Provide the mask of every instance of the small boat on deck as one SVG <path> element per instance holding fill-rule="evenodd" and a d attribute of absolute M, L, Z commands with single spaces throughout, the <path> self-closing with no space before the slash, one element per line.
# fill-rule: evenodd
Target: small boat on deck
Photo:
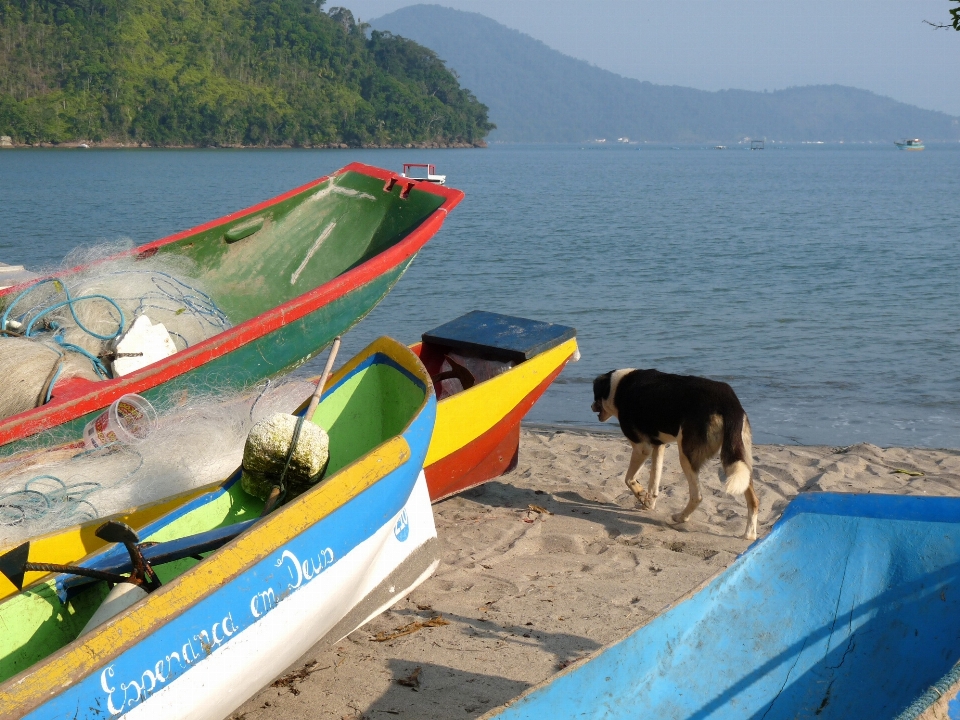
<path fill-rule="evenodd" d="M 914 139 L 904 139 L 894 142 L 898 149 L 910 151 L 921 151 L 925 149 L 922 139 L 916 138 Z"/>
<path fill-rule="evenodd" d="M 434 164 L 405 163 L 403 166 L 403 171 L 401 175 L 404 179 L 409 179 L 434 183 L 440 185 L 444 185 L 446 181 L 446 175 L 437 175 Z"/>
<path fill-rule="evenodd" d="M 50 381 L 45 404 L 0 419 L 0 457 L 28 448 L 80 438 L 86 424 L 123 395 L 138 394 L 158 407 L 197 392 L 209 393 L 212 389 L 240 389 L 290 370 L 308 360 L 363 317 L 391 290 L 422 246 L 439 230 L 448 212 L 462 199 L 464 193 L 355 162 L 327 177 L 321 178 L 266 202 L 124 253 L 123 260 L 182 259 L 196 267 L 208 301 L 230 322 L 220 331 L 167 357 L 122 376 L 96 380 L 79 377 Z M 20 310 L 15 301 L 32 286 L 30 282 L 0 290 L 0 311 L 4 318 L 3 335 L 20 331 L 9 313 Z M 47 280 L 61 289 L 73 277 L 89 268 L 74 268 Z"/>
<path fill-rule="evenodd" d="M 84 628 L 108 594 L 107 582 L 75 573 L 55 575 L 0 602 L 0 719 L 134 717 L 218 719 L 226 716 L 321 640 L 337 641 L 400 599 L 434 572 L 440 557 L 423 467 L 435 420 L 436 398 L 430 375 L 408 347 L 381 337 L 330 378 L 312 421 L 329 432 L 330 457 L 326 475 L 317 485 L 260 519 L 263 503 L 242 490 L 239 470 L 223 483 L 188 498 L 159 521 L 142 529 L 138 538 L 105 548 L 79 563 L 87 570 L 106 573 L 140 572 L 144 561 L 154 567 L 159 583 L 145 597 L 84 633 Z M 27 546 L 0 557 L 0 570 L 17 584 L 23 583 Z"/>
<path fill-rule="evenodd" d="M 518 461 L 521 420 L 572 358 L 579 358 L 574 328 L 488 312 L 474 311 L 423 334 L 422 341 L 409 347 L 429 373 L 438 400 L 436 423 L 423 464 L 430 501 L 435 502 L 499 476 L 512 469 Z M 106 520 L 122 521 L 145 538 L 168 537 L 164 528 L 192 509 L 226 501 L 233 489 L 235 477 L 225 481 L 190 490 L 152 503 L 36 537 L 23 545 L 0 547 L 0 557 L 20 548 L 29 562 L 66 564 L 90 562 L 108 544 L 94 532 Z M 51 582 L 47 573 L 31 572 L 17 585 L 0 576 L 0 599 L 17 593 L 20 588 Z M 43 454 L 68 456 L 84 450 L 81 445 L 73 444 L 57 448 L 25 452 L 22 457 L 38 461 Z M 341 371 L 328 381 L 328 387 L 339 381 Z"/>
<path fill-rule="evenodd" d="M 482 716 L 488 720 L 518 720 L 522 718 L 653 718 L 675 720 L 693 718 L 791 720 L 795 718 L 930 720 L 960 717 L 960 498 L 813 493 L 797 496 L 771 531 L 709 583 L 626 638 L 603 649 L 499 709 Z"/>

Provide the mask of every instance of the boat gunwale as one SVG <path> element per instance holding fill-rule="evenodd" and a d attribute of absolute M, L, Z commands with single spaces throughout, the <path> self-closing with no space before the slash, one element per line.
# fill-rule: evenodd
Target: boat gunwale
<path fill-rule="evenodd" d="M 436 402 L 431 378 L 416 356 L 408 347 L 384 335 L 373 341 L 332 376 L 330 392 L 362 367 L 364 362 L 380 354 L 424 382 L 423 398 L 401 430 L 357 458 L 307 492 L 286 504 L 157 590 L 155 594 L 186 593 L 181 588 L 185 582 L 205 571 L 207 576 L 242 544 L 247 544 L 254 535 L 269 538 L 271 530 L 281 529 L 273 539 L 260 544 L 230 571 L 209 578 L 205 588 L 182 603 L 153 604 L 160 611 L 137 627 L 135 633 L 121 634 L 121 641 L 100 652 L 85 647 L 103 636 L 144 606 L 145 598 L 104 622 L 100 627 L 81 638 L 77 638 L 0 684 L 0 699 L 9 699 L 32 673 L 50 671 L 51 666 L 74 653 L 79 661 L 59 676 L 62 681 L 67 674 L 71 683 L 85 677 L 129 650 L 143 637 L 153 632 L 239 577 L 293 539 L 375 486 L 378 482 L 407 465 L 416 454 L 405 436 L 429 407 Z M 358 472 L 378 471 L 374 480 L 359 488 L 351 488 L 349 497 L 314 516 L 294 533 L 285 522 L 309 501 L 320 502 L 316 494 L 328 487 L 333 479 Z M 56 690 L 28 691 L 28 708 L 22 702 L 15 704 L 17 718 L 37 709 L 57 694 Z M 376 468 L 396 452 L 397 457 L 392 466 Z M 0 602 L 6 603 L 18 596 L 12 594 Z M 0 710 L 0 718 L 14 717 Z M 47 581 L 63 574 L 46 576 Z"/>
<path fill-rule="evenodd" d="M 417 190 L 440 196 L 445 200 L 406 236 L 383 251 L 323 284 L 171 356 L 127 375 L 109 380 L 76 384 L 46 404 L 0 420 L 0 446 L 31 436 L 107 406 L 125 394 L 149 390 L 226 355 L 299 319 L 375 279 L 415 255 L 440 228 L 448 212 L 462 200 L 464 192 L 423 181 L 413 181 Z M 336 172 L 254 206 L 119 254 L 113 257 L 139 255 L 255 213 L 302 193 L 330 179 L 352 172 L 383 180 L 386 186 L 394 178 L 400 184 L 397 174 L 360 163 L 351 163 Z M 26 287 L 32 282 L 0 291 L 0 298 L 11 291 Z M 79 268 L 74 268 L 59 274 L 72 273 Z"/>

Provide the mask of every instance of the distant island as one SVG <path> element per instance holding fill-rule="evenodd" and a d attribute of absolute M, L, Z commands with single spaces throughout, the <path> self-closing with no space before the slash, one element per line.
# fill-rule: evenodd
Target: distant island
<path fill-rule="evenodd" d="M 370 22 L 373 28 L 409 38 L 434 50 L 490 110 L 490 118 L 498 126 L 489 139 L 510 142 L 583 142 L 597 139 L 684 143 L 727 143 L 753 139 L 789 141 L 873 141 L 890 142 L 902 137 L 920 137 L 926 140 L 960 140 L 960 119 L 940 112 L 925 110 L 866 91 L 837 85 L 797 87 L 768 93 L 737 90 L 711 92 L 628 79 L 557 52 L 536 39 L 506 27 L 484 16 L 432 5 L 408 6 Z"/>
<path fill-rule="evenodd" d="M 82 3 L 59 0 L 0 0 L 0 136 L 10 136 L 14 145 L 77 144 L 172 146 L 289 146 L 316 147 L 481 146 L 493 125 L 488 121 L 487 108 L 462 86 L 433 52 L 412 41 L 367 29 L 343 7 L 323 12 L 323 0 L 231 0 L 215 3 L 186 3 L 169 0 L 102 0 Z"/>

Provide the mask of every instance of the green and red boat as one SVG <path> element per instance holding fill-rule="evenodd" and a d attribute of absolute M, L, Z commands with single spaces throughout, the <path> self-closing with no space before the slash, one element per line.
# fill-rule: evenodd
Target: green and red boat
<path fill-rule="evenodd" d="M 140 260 L 165 255 L 188 258 L 199 270 L 205 289 L 231 321 L 233 327 L 125 376 L 97 381 L 75 378 L 58 382 L 48 403 L 0 420 L 0 457 L 40 444 L 45 445 L 78 439 L 87 423 L 122 396 L 133 393 L 155 403 L 184 398 L 195 392 L 246 387 L 263 379 L 284 373 L 307 361 L 373 309 L 399 279 L 421 247 L 439 230 L 448 212 L 462 200 L 463 192 L 357 163 L 273 199 L 200 226 L 136 248 L 126 254 Z M 9 304 L 27 285 L 19 285 L 0 290 L 0 309 Z M 83 268 L 75 268 L 57 276 L 66 279 Z"/>

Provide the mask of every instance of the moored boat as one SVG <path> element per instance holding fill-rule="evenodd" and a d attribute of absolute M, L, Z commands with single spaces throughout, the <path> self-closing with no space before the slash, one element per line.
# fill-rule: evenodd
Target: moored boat
<path fill-rule="evenodd" d="M 904 139 L 894 142 L 898 149 L 912 151 L 921 151 L 925 149 L 923 142 L 917 138 L 912 139 Z"/>
<path fill-rule="evenodd" d="M 460 191 L 406 178 L 356 162 L 331 175 L 250 208 L 135 249 L 124 255 L 125 261 L 184 259 L 197 268 L 210 304 L 229 321 L 222 330 L 167 357 L 122 376 L 97 381 L 81 378 L 51 382 L 44 405 L 0 419 L 0 455 L 11 454 L 40 441 L 51 444 L 80 437 L 84 425 L 121 396 L 136 393 L 156 404 L 221 387 L 240 388 L 292 369 L 314 355 L 367 313 L 386 295 L 424 244 L 438 231 L 448 213 L 464 196 Z M 30 285 L 17 285 L 0 291 L 7 333 L 20 329 L 7 318 L 15 301 Z M 85 267 L 60 273 L 54 281 L 64 285 Z"/>
<path fill-rule="evenodd" d="M 770 532 L 712 581 L 623 640 L 601 650 L 484 718 L 506 720 L 525 718 L 763 718 L 774 720 L 802 717 L 940 719 L 956 717 L 960 648 L 960 498 L 812 493 L 796 497 Z"/>
<path fill-rule="evenodd" d="M 172 511 L 162 522 L 139 533 L 144 540 L 161 544 L 137 546 L 155 565 L 161 586 L 132 606 L 78 637 L 108 591 L 105 581 L 59 574 L 0 603 L 0 679 L 0 718 L 107 717 L 223 718 L 322 639 L 338 640 L 398 600 L 430 575 L 440 560 L 423 466 L 435 419 L 436 400 L 429 374 L 409 348 L 382 337 L 331 377 L 312 421 L 328 430 L 331 456 L 325 478 L 316 486 L 258 521 L 263 504 L 242 490 L 238 471 L 228 481 Z M 129 572 L 136 564 L 119 545 L 79 563 L 89 570 Z M 240 529 L 245 531 L 198 562 L 189 554 L 210 551 L 210 536 L 223 538 Z M 25 560 L 22 549 L 19 558 L 6 552 L 0 564 L 8 575 Z"/>
<path fill-rule="evenodd" d="M 403 171 L 401 175 L 404 179 L 422 180 L 440 185 L 444 185 L 446 181 L 446 175 L 441 175 L 437 174 L 434 164 L 412 163 L 405 163 L 403 166 Z"/>

